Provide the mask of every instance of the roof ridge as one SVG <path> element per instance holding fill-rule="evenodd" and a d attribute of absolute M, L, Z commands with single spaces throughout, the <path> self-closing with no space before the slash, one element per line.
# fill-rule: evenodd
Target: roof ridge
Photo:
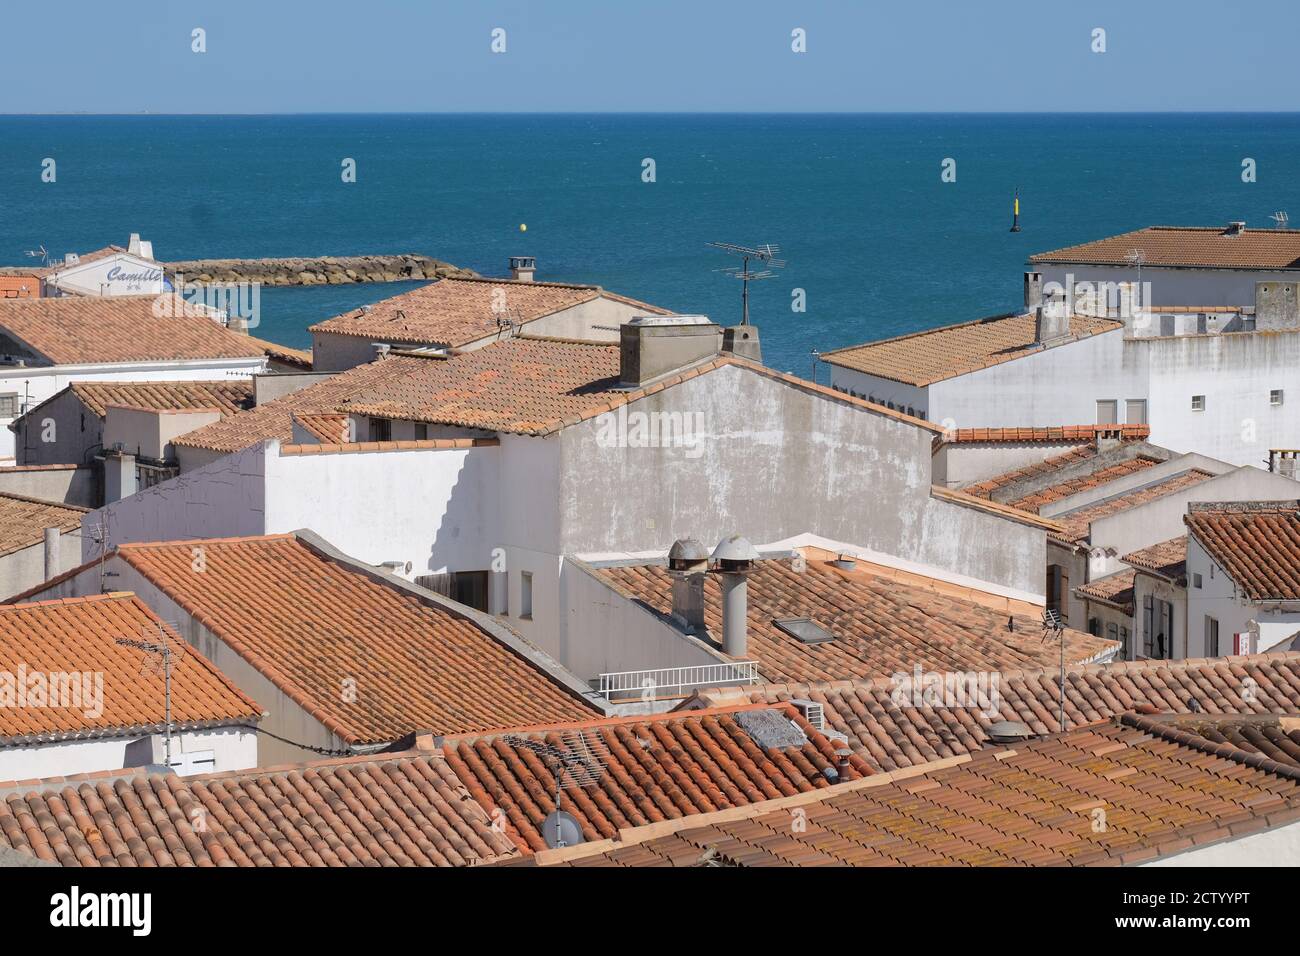
<path fill-rule="evenodd" d="M 664 722 L 676 719 L 689 719 L 754 710 L 785 709 L 787 705 L 767 702 L 749 702 L 741 704 L 718 705 L 694 710 L 672 710 L 654 714 L 633 714 L 599 718 L 586 721 L 536 724 L 517 727 L 509 727 L 442 736 L 443 747 L 449 744 L 470 742 L 512 735 L 534 735 L 566 730 L 584 730 L 638 723 Z"/>

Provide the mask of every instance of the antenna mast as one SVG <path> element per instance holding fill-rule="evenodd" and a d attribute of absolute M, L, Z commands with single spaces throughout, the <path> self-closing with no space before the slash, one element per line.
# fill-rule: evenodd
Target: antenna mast
<path fill-rule="evenodd" d="M 779 245 L 765 244 L 759 247 L 751 248 L 723 242 L 711 242 L 707 244 L 742 258 L 742 266 L 738 268 L 732 267 L 716 270 L 742 280 L 742 325 L 749 325 L 748 294 L 748 285 L 751 280 L 759 280 L 774 277 L 776 273 L 770 270 L 784 267 L 785 261 L 776 257 L 780 251 Z M 761 264 L 757 270 L 751 271 L 749 267 L 751 258 Z"/>
<path fill-rule="evenodd" d="M 542 837 L 549 847 L 555 848 L 583 842 L 581 828 L 576 819 L 561 809 L 562 790 L 574 787 L 587 787 L 597 782 L 602 776 L 610 755 L 608 749 L 602 741 L 589 739 L 581 730 L 559 731 L 560 742 L 565 746 L 558 746 L 515 734 L 505 735 L 502 739 L 508 746 L 533 752 L 549 766 L 555 776 L 555 810 L 542 823 Z"/>
<path fill-rule="evenodd" d="M 169 769 L 172 765 L 171 758 L 171 740 L 173 732 L 171 705 L 171 676 L 172 654 L 165 627 L 160 621 L 157 626 L 158 634 L 158 641 L 122 638 L 114 639 L 117 645 L 134 648 L 159 657 L 164 676 L 165 720 L 166 727 L 165 744 L 165 764 Z"/>

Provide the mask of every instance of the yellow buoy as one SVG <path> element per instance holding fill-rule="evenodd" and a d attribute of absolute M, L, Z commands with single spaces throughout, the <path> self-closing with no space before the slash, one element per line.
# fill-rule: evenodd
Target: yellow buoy
<path fill-rule="evenodd" d="M 527 232 L 527 227 L 526 223 L 521 223 L 519 226 L 519 232 Z"/>

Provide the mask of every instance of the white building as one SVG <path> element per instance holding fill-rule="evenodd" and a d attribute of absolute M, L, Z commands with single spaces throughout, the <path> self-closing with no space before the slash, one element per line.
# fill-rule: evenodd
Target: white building
<path fill-rule="evenodd" d="M 267 368 L 267 352 L 264 344 L 225 327 L 210 310 L 190 305 L 176 296 L 99 297 L 73 296 L 0 301 L 0 463 L 13 464 L 16 440 L 9 426 L 19 415 L 54 396 L 73 382 L 90 380 L 132 382 L 246 379 Z"/>
<path fill-rule="evenodd" d="M 128 249 L 113 245 L 82 255 L 69 252 L 61 263 L 51 264 L 43 274 L 42 295 L 53 297 L 73 295 L 98 297 L 156 295 L 173 289 L 162 264 L 153 259 L 152 242 L 142 241 L 138 234 L 131 234 Z"/>
<path fill-rule="evenodd" d="M 256 767 L 261 708 L 198 653 L 188 650 L 182 640 L 134 594 L 118 592 L 100 594 L 98 587 L 88 596 L 72 600 L 0 605 L 0 780 L 14 780 L 164 765 L 181 775 Z M 171 656 L 165 672 L 161 654 L 122 641 L 168 647 Z M 168 676 L 170 680 L 170 730 L 167 721 Z"/>

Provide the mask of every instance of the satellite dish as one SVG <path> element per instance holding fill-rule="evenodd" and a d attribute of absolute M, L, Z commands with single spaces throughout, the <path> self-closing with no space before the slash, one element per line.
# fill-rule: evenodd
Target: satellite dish
<path fill-rule="evenodd" d="M 548 848 L 553 849 L 577 845 L 585 841 L 581 828 L 577 820 L 571 814 L 557 809 L 546 816 L 541 827 L 542 836 Z"/>

